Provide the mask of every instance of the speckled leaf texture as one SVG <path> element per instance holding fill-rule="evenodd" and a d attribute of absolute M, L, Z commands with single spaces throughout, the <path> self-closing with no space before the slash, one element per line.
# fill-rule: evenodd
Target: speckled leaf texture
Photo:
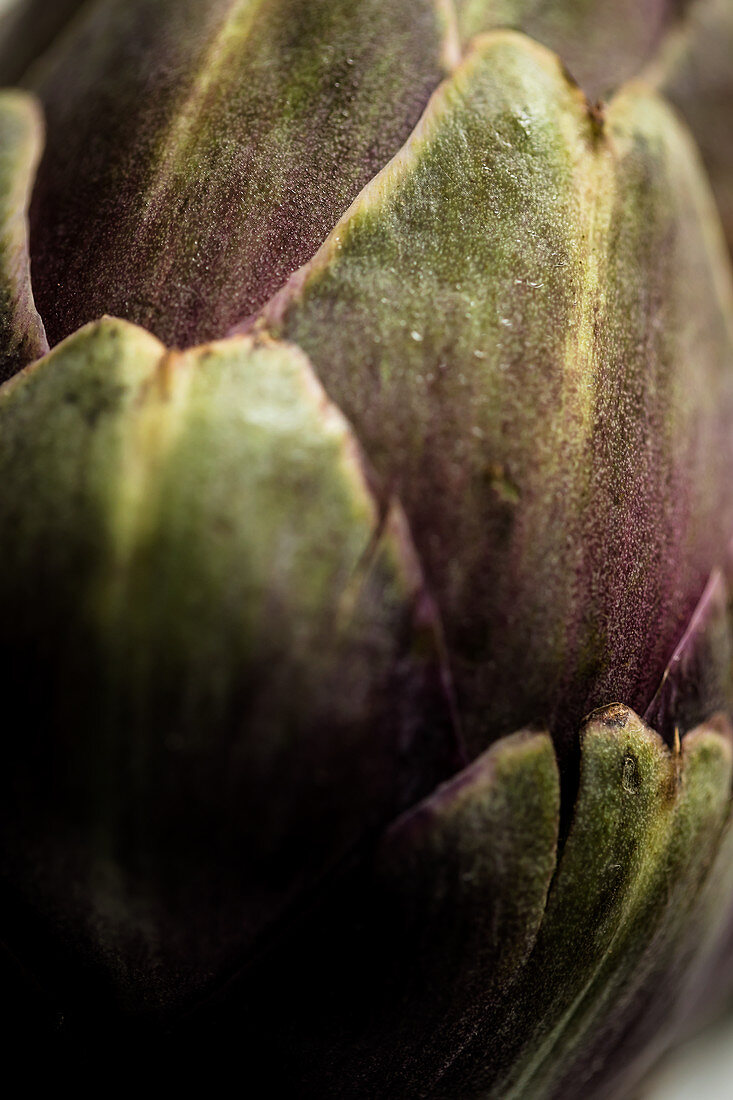
<path fill-rule="evenodd" d="M 32 244 L 36 294 L 52 343 L 105 312 L 142 324 L 169 345 L 185 346 L 222 335 L 228 326 L 257 309 L 320 244 L 358 191 L 397 151 L 414 126 L 454 52 L 449 25 L 441 0 L 418 0 L 408 5 L 376 0 L 140 0 L 100 0 L 34 73 L 30 84 L 40 93 L 48 116 L 48 145 L 34 196 Z"/>
<path fill-rule="evenodd" d="M 728 998 L 733 987 L 733 828 L 731 813 L 733 678 L 733 286 L 728 248 L 732 3 L 722 0 L 66 0 L 17 0 L 0 18 L 0 78 L 28 90 L 0 92 L 0 382 L 0 691 L 7 704 L 0 786 L 0 971 L 22 1062 L 27 1038 L 61 1081 L 63 1066 L 131 1077 L 218 1094 L 230 1087 L 315 1100 L 627 1100 L 658 1055 Z"/>
<path fill-rule="evenodd" d="M 456 1061 L 434 1095 L 502 1098 L 624 1095 L 625 1074 L 634 1079 L 633 1053 L 655 1036 L 651 1018 L 660 1005 L 671 1011 L 686 959 L 679 943 L 687 930 L 687 922 L 718 846 L 729 808 L 731 773 L 730 728 L 701 727 L 685 739 L 683 754 L 676 756 L 626 708 L 611 707 L 591 717 L 582 732 L 581 780 L 572 828 L 553 885 L 534 951 L 501 1016 L 493 1019 Z"/>
<path fill-rule="evenodd" d="M 293 943 L 280 944 L 234 999 L 195 1017 L 189 1041 L 197 1035 L 223 1064 L 236 1058 L 237 1036 L 245 1025 L 257 1052 L 254 1073 L 276 1064 L 284 1089 L 309 1098 L 368 1097 L 494 1100 L 577 1097 L 627 1097 L 635 1081 L 677 1036 L 693 990 L 709 982 L 711 960 L 726 939 L 722 927 L 733 896 L 730 866 L 731 729 L 721 716 L 695 729 L 672 750 L 628 708 L 615 704 L 592 714 L 581 730 L 580 783 L 572 821 L 555 863 L 558 785 L 547 734 L 523 732 L 502 740 L 388 831 L 366 877 L 350 901 L 307 923 Z M 285 1005 L 281 994 L 286 982 L 292 994 Z"/>
<path fill-rule="evenodd" d="M 261 936 L 371 835 L 460 764 L 441 663 L 439 634 L 400 510 L 376 506 L 351 431 L 323 393 L 301 351 L 239 339 L 183 354 L 168 353 L 150 334 L 121 321 L 105 320 L 80 331 L 0 391 L 0 529 L 6 562 L 0 578 L 0 681 L 3 693 L 23 700 L 22 734 L 5 742 L 2 787 L 2 877 L 16 904 L 15 921 L 37 921 L 62 957 L 71 954 L 86 981 L 39 973 L 69 1003 L 142 1012 L 178 1004 L 237 967 Z"/>
<path fill-rule="evenodd" d="M 712 572 L 699 603 L 671 657 L 658 688 L 643 717 L 651 726 L 662 733 L 670 744 L 680 732 L 689 730 L 715 712 L 733 714 L 733 615 L 730 561 Z"/>
<path fill-rule="evenodd" d="M 28 242 L 27 209 L 43 139 L 43 126 L 41 114 L 35 101 L 21 92 L 0 91 L 0 382 L 10 377 L 19 369 L 48 350 L 44 327 L 35 307 L 31 284 Z"/>
<path fill-rule="evenodd" d="M 591 102 L 609 98 L 623 82 L 640 74 L 659 89 L 680 112 L 694 134 L 716 197 L 729 243 L 733 249 L 733 128 L 730 123 L 733 88 L 733 4 L 728 0 L 580 0 L 455 0 L 460 34 L 465 43 L 477 34 L 502 27 L 520 30 L 555 51 Z"/>
<path fill-rule="evenodd" d="M 440 88 L 406 147 L 360 196 L 316 256 L 266 308 L 258 325 L 305 348 L 327 390 L 354 425 L 383 482 L 402 498 L 426 573 L 443 616 L 470 751 L 543 715 L 563 745 L 591 707 L 619 698 L 644 712 L 725 544 L 733 522 L 728 488 L 733 457 L 732 287 L 719 223 L 693 146 L 666 106 L 642 87 L 628 85 L 597 118 L 551 53 L 510 31 L 480 38 L 454 77 Z"/>

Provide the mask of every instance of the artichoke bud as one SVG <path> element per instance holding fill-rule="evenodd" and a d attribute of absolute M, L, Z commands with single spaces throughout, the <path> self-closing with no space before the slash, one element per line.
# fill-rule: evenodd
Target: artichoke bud
<path fill-rule="evenodd" d="M 169 353 L 154 337 L 125 322 L 105 320 L 83 329 L 7 385 L 0 396 L 0 532 L 8 551 L 0 585 L 1 682 L 24 699 L 23 736 L 13 739 L 2 799 L 5 830 L 4 874 L 29 909 L 61 913 L 79 941 L 73 944 L 136 1009 L 175 1002 L 250 951 L 264 928 L 285 917 L 294 900 L 349 858 L 356 846 L 459 765 L 438 630 L 399 506 L 375 501 L 352 431 L 324 394 L 299 349 L 241 338 L 182 353 Z M 140 973 L 124 976 L 114 960 L 137 955 Z"/>
<path fill-rule="evenodd" d="M 156 1039 L 182 1075 L 200 1052 L 226 1066 L 242 1059 L 299 1097 L 494 1098 L 628 1096 L 653 1057 L 731 980 L 733 583 L 733 282 L 726 244 L 731 76 L 713 48 L 733 35 L 727 0 L 701 0 L 683 21 L 678 0 L 618 4 L 468 0 L 65 0 L 54 8 L 28 0 L 0 18 L 0 70 L 36 93 L 0 92 L 0 688 L 22 704 L 22 723 L 8 724 L 0 803 L 4 930 L 12 951 L 88 1041 L 102 1036 L 118 1054 L 130 1027 Z"/>

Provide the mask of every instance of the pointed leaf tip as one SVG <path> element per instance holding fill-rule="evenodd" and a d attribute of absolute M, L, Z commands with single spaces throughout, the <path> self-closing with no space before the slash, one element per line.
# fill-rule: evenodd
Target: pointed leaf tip
<path fill-rule="evenodd" d="M 384 1094 L 409 1099 L 442 1094 L 435 1088 L 447 1068 L 511 988 L 534 945 L 556 861 L 559 809 L 559 777 L 554 749 L 549 734 L 524 731 L 503 739 L 390 826 L 365 872 L 352 907 L 339 918 L 328 906 L 305 931 L 306 952 L 297 936 L 294 955 L 272 961 L 276 972 L 297 973 L 287 1005 L 273 990 L 271 968 L 264 977 L 265 991 L 254 994 L 265 1037 L 266 1059 L 283 1067 L 289 1086 L 308 1096 L 349 1096 L 359 1100 Z M 332 908 L 339 914 L 338 897 Z"/>
<path fill-rule="evenodd" d="M 666 668 L 659 686 L 645 714 L 645 720 L 661 733 L 669 745 L 716 712 L 733 714 L 733 638 L 730 611 L 731 593 L 728 581 L 722 569 L 715 569 L 711 575 L 691 619 Z"/>
<path fill-rule="evenodd" d="M 671 1039 L 663 1027 L 676 1017 L 694 959 L 707 950 L 693 935 L 701 920 L 711 918 L 706 886 L 730 806 L 731 742 L 725 723 L 714 723 L 687 735 L 678 759 L 631 709 L 615 703 L 591 714 L 581 733 L 581 779 L 574 815 L 535 948 L 516 987 L 451 1068 L 438 1095 L 507 1097 L 589 1095 L 627 1095 L 644 1071 L 644 1058 Z"/>
<path fill-rule="evenodd" d="M 581 730 L 581 777 L 571 828 L 555 867 L 559 790 L 553 749 L 548 735 L 524 732 L 503 739 L 389 828 L 348 906 L 337 895 L 263 966 L 258 985 L 239 994 L 256 1005 L 264 1065 L 277 1064 L 289 1085 L 310 1097 L 350 1095 L 359 1100 L 385 1094 L 408 1098 L 521 1100 L 525 1097 L 629 1096 L 652 1058 L 677 1035 L 688 997 L 696 999 L 724 942 L 726 911 L 731 897 L 730 836 L 724 825 L 730 813 L 731 743 L 727 720 L 719 718 L 687 734 L 676 754 L 629 707 L 614 703 L 591 714 Z M 284 1004 L 280 975 L 286 975 L 296 994 Z"/>

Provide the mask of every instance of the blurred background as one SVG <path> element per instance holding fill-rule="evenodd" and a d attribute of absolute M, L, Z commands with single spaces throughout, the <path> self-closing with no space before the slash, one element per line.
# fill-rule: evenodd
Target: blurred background
<path fill-rule="evenodd" d="M 733 1014 L 728 1014 L 725 1018 L 707 1028 L 697 1036 L 682 1044 L 676 1051 L 669 1055 L 651 1076 L 646 1085 L 634 1100 L 731 1100 L 733 1096 Z"/>

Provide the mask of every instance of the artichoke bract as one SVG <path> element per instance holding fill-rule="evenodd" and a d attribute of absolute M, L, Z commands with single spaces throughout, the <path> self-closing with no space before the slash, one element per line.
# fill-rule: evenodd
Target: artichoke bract
<path fill-rule="evenodd" d="M 55 909 L 93 937 L 88 949 L 110 955 L 145 951 L 147 981 L 124 988 L 125 1000 L 174 1000 L 182 993 L 171 974 L 186 973 L 184 989 L 247 948 L 311 882 L 345 858 L 365 834 L 387 821 L 457 765 L 449 702 L 441 672 L 437 626 L 399 508 L 376 507 L 351 430 L 325 397 L 301 351 L 281 345 L 258 347 L 245 338 L 176 355 L 127 322 L 104 320 L 82 330 L 7 385 L 0 400 L 0 466 L 15 489 L 2 497 L 0 527 L 14 535 L 0 601 L 14 635 L 3 635 L 3 682 L 27 693 L 22 740 L 5 803 L 7 827 L 24 841 L 7 855 L 13 876 L 22 882 L 28 861 L 46 867 Z M 42 444 L 31 427 L 45 424 Z"/>
<path fill-rule="evenodd" d="M 434 96 L 410 142 L 358 199 L 316 256 L 263 311 L 266 329 L 306 348 L 328 389 L 354 425 L 386 484 L 397 486 L 444 619 L 469 747 L 478 752 L 490 739 L 542 716 L 560 733 L 572 730 L 590 709 L 617 697 L 644 711 L 733 525 L 725 488 L 733 462 L 733 343 L 730 323 L 733 293 L 710 196 L 687 138 L 658 99 L 631 85 L 595 120 L 553 56 L 525 39 L 504 32 L 478 40 L 462 65 Z"/>
<path fill-rule="evenodd" d="M 36 295 L 53 340 L 67 335 L 99 312 L 114 312 L 146 326 L 167 343 L 189 344 L 223 335 L 231 324 L 258 309 L 296 267 L 307 260 L 354 196 L 408 137 L 429 96 L 446 72 L 453 50 L 444 5 L 434 0 L 394 6 L 375 0 L 277 0 L 273 3 L 185 0 L 97 4 L 73 37 L 63 39 L 34 79 L 48 112 L 48 147 L 34 196 L 32 250 L 37 272 Z"/>
<path fill-rule="evenodd" d="M 733 993 L 731 784 L 733 773 L 733 279 L 729 254 L 733 77 L 722 59 L 733 28 L 726 0 L 609 4 L 359 0 L 94 0 L 55 7 L 18 0 L 0 20 L 0 79 L 22 87 L 0 92 L 0 686 L 21 715 L 8 729 L 1 787 L 2 968 L 16 1005 L 15 1036 L 76 1066 L 155 1060 L 171 1079 L 238 1069 L 293 1097 L 626 1098 L 661 1054 Z"/>

